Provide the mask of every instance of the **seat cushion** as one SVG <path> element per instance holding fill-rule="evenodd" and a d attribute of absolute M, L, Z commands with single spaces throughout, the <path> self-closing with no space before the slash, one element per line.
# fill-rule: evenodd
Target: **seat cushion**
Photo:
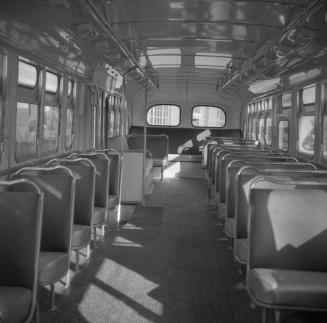
<path fill-rule="evenodd" d="M 106 219 L 106 208 L 98 207 L 94 207 L 93 213 L 92 224 L 94 226 L 98 226 L 104 224 L 104 223 Z"/>
<path fill-rule="evenodd" d="M 168 165 L 168 159 L 154 158 L 152 160 L 154 168 L 155 167 L 164 167 Z"/>
<path fill-rule="evenodd" d="M 228 237 L 233 238 L 235 235 L 235 219 L 233 218 L 226 218 L 225 221 L 225 232 L 227 236 Z"/>
<path fill-rule="evenodd" d="M 248 286 L 249 292 L 254 299 L 262 303 L 273 305 L 289 306 L 315 308 L 327 308 L 327 273 L 323 272 L 301 271 L 292 270 L 274 269 L 258 268 L 260 269 L 251 269 L 248 278 Z"/>
<path fill-rule="evenodd" d="M 237 261 L 241 263 L 247 263 L 248 255 L 248 239 L 244 238 L 245 239 L 234 239 L 234 254 Z"/>
<path fill-rule="evenodd" d="M 39 257 L 38 278 L 39 284 L 44 285 L 53 283 L 57 281 L 63 277 L 67 273 L 69 265 L 69 257 L 68 253 L 59 252 L 55 252 L 41 251 Z"/>
<path fill-rule="evenodd" d="M 25 321 L 29 313 L 32 297 L 32 292 L 30 289 L 19 287 L 14 287 L 0 286 L 0 322 L 4 322 L 19 323 Z"/>
<path fill-rule="evenodd" d="M 91 237 L 91 230 L 90 226 L 74 224 L 73 226 L 72 241 L 72 249 L 77 249 L 81 248 L 90 243 Z"/>
<path fill-rule="evenodd" d="M 108 195 L 108 208 L 109 210 L 114 209 L 117 204 L 118 204 L 119 200 L 117 195 Z"/>

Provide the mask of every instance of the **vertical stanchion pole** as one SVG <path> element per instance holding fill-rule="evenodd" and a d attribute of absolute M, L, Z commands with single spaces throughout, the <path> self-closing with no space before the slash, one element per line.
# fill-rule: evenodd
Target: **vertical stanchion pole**
<path fill-rule="evenodd" d="M 145 90 L 144 109 L 144 128 L 143 135 L 144 133 L 143 150 L 143 176 L 142 195 L 142 204 L 144 207 L 145 203 L 145 179 L 146 161 L 147 141 L 147 102 L 148 96 L 147 98 L 148 92 L 147 94 L 148 86 L 148 81 L 146 78 L 145 83 Z"/>

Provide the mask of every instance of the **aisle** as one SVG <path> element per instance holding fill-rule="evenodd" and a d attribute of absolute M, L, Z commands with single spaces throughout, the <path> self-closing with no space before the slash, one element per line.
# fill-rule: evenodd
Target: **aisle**
<path fill-rule="evenodd" d="M 211 231 L 207 221 L 206 194 L 206 188 L 203 180 L 167 179 L 158 183 L 153 193 L 147 201 L 147 207 L 137 207 L 132 220 L 118 231 L 110 232 L 105 243 L 92 254 L 90 263 L 72 282 L 71 291 L 67 297 L 58 297 L 58 309 L 52 313 L 42 309 L 41 322 L 186 322 L 235 322 L 229 295 L 221 265 L 218 261 L 216 250 Z"/>

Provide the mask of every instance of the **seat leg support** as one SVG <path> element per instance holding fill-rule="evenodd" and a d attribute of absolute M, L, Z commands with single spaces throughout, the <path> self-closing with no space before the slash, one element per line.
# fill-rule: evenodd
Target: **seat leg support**
<path fill-rule="evenodd" d="M 56 309 L 55 302 L 55 284 L 53 283 L 49 286 L 51 286 L 51 311 L 54 311 Z"/>
<path fill-rule="evenodd" d="M 70 286 L 70 272 L 69 269 L 66 275 L 65 284 L 65 288 L 69 288 Z"/>
<path fill-rule="evenodd" d="M 262 323 L 267 323 L 267 309 L 265 308 L 263 308 L 262 313 Z"/>
<path fill-rule="evenodd" d="M 86 253 L 86 259 L 89 259 L 90 257 L 90 244 L 88 244 L 86 248 L 87 248 Z"/>
<path fill-rule="evenodd" d="M 77 250 L 75 251 L 76 257 L 76 258 L 75 272 L 78 272 L 79 268 L 79 256 L 80 258 L 79 250 Z"/>
<path fill-rule="evenodd" d="M 95 227 L 94 226 L 93 231 L 94 238 L 93 241 L 94 241 L 93 246 L 94 250 L 96 248 L 97 240 L 97 228 Z"/>
<path fill-rule="evenodd" d="M 280 323 L 281 321 L 281 315 L 280 310 L 276 309 L 275 311 L 274 309 L 274 322 L 276 323 Z"/>

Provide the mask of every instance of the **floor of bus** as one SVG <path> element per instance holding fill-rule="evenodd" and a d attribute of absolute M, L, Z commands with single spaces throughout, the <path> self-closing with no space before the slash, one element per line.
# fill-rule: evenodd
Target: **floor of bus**
<path fill-rule="evenodd" d="M 213 208 L 208 202 L 206 185 L 203 179 L 190 179 L 170 178 L 157 182 L 153 194 L 147 199 L 146 207 L 138 206 L 129 222 L 118 230 L 109 231 L 106 239 L 92 254 L 90 260 L 78 274 L 73 278 L 69 289 L 57 288 L 57 309 L 53 311 L 48 310 L 50 297 L 48 289 L 39 288 L 39 300 L 41 311 L 41 322 L 104 322 L 220 322 L 224 323 L 233 322 L 245 323 L 261 321 L 261 309 L 251 307 L 250 300 L 242 286 L 244 275 L 238 272 L 238 268 L 234 262 Z M 327 322 L 327 316 L 320 313 L 282 312 L 283 322 Z"/>

